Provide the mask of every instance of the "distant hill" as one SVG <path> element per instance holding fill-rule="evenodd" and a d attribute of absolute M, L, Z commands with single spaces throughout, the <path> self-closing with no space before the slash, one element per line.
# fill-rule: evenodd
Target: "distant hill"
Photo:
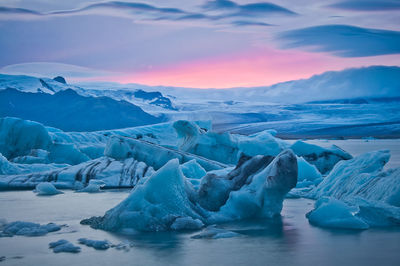
<path fill-rule="evenodd" d="M 9 116 L 18 117 L 23 119 L 37 121 L 48 126 L 59 128 L 65 131 L 91 131 L 122 128 L 152 124 L 162 122 L 163 118 L 156 117 L 144 112 L 141 108 L 126 101 L 119 101 L 106 97 L 86 97 L 80 95 L 72 89 L 61 90 L 53 94 L 24 92 L 11 88 L 0 90 L 0 117 Z"/>

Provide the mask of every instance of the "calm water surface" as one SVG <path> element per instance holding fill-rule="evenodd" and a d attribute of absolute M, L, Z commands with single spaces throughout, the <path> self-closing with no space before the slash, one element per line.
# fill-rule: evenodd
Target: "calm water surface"
<path fill-rule="evenodd" d="M 30 191 L 0 192 L 0 217 L 10 221 L 20 220 L 44 223 L 52 222 L 69 225 L 60 231 L 40 237 L 31 237 L 15 236 L 11 238 L 0 238 L 0 256 L 7 257 L 0 265 L 154 265 L 320 265 L 400 265 L 400 229 L 373 229 L 361 232 L 337 230 L 326 230 L 311 226 L 305 217 L 305 213 L 312 209 L 313 201 L 305 199 L 286 199 L 281 219 L 250 221 L 220 225 L 222 227 L 240 233 L 239 237 L 224 239 L 191 239 L 196 232 L 180 233 L 144 233 L 130 236 L 114 234 L 80 225 L 79 221 L 83 218 L 95 215 L 103 215 L 105 211 L 114 206 L 127 196 L 128 191 L 109 191 L 97 194 L 75 193 L 67 190 L 65 194 L 48 197 L 39 197 Z M 61 239 L 66 239 L 78 245 L 76 240 L 82 237 L 99 240 L 106 239 L 115 244 L 124 243 L 132 245 L 128 251 L 112 249 L 99 251 L 83 246 L 80 254 L 54 253 L 48 249 L 48 243 Z"/>

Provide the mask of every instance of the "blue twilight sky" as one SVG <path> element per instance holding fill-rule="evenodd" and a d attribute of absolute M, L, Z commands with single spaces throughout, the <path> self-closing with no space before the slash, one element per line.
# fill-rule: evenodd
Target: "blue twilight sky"
<path fill-rule="evenodd" d="M 63 74 L 73 80 L 93 79 L 126 82 L 144 83 L 151 85 L 168 85 L 198 87 L 223 87 L 268 85 L 277 82 L 306 77 L 329 70 L 372 65 L 400 65 L 400 0 L 329 0 L 325 1 L 297 0 L 265 1 L 249 0 L 182 1 L 172 0 L 135 1 L 46 0 L 1 0 L 0 5 L 0 73 L 47 75 Z"/>

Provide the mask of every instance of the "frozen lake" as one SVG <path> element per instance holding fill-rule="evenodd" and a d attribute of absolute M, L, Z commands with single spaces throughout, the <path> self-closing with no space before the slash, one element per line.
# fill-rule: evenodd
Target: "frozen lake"
<path fill-rule="evenodd" d="M 133 235 L 121 235 L 93 229 L 79 224 L 81 219 L 100 215 L 117 204 L 127 196 L 128 190 L 109 190 L 99 194 L 76 193 L 67 190 L 64 194 L 48 197 L 38 197 L 31 191 L 10 191 L 0 192 L 0 218 L 9 222 L 18 220 L 45 223 L 51 222 L 69 225 L 60 231 L 39 237 L 15 236 L 11 238 L 0 238 L 0 257 L 5 256 L 2 265 L 177 265 L 396 265 L 400 260 L 400 228 L 384 229 L 371 229 L 364 231 L 328 230 L 311 226 L 304 215 L 313 208 L 313 201 L 306 199 L 285 199 L 281 218 L 273 220 L 257 220 L 224 224 L 219 227 L 240 233 L 239 237 L 223 239 L 191 239 L 198 232 L 174 233 L 144 233 Z M 400 167 L 400 140 L 329 140 L 313 140 L 309 142 L 324 146 L 335 144 L 355 155 L 374 150 L 390 149 L 392 154 L 388 167 Z M 127 250 L 119 250 L 112 248 L 105 251 L 100 251 L 81 245 L 82 251 L 77 254 L 62 253 L 56 254 L 47 248 L 49 243 L 61 239 L 66 239 L 78 246 L 77 240 L 82 237 L 97 240 L 107 240 L 114 244 L 123 243 L 131 247 Z"/>

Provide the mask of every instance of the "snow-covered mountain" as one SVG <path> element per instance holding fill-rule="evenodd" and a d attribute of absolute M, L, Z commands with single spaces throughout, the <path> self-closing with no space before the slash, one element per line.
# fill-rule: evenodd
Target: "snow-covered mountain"
<path fill-rule="evenodd" d="M 373 66 L 369 67 L 324 73 L 307 79 L 281 83 L 268 87 L 223 89 L 225 90 L 182 88 L 159 86 L 154 87 L 135 84 L 121 84 L 109 82 L 87 82 L 73 85 L 67 83 L 61 78 L 54 79 L 23 76 L 0 75 L 0 89 L 14 88 L 26 92 L 40 92 L 50 95 L 63 90 L 71 89 L 83 96 L 92 97 L 104 97 L 118 101 L 124 101 L 138 106 L 146 112 L 157 117 L 163 116 L 168 120 L 211 120 L 215 130 L 249 134 L 268 129 L 275 129 L 280 137 L 289 138 L 310 137 L 315 138 L 322 137 L 326 138 L 339 137 L 343 138 L 370 136 L 387 138 L 400 136 L 400 107 L 399 103 L 400 93 L 400 67 Z M 35 120 L 32 116 L 24 116 L 6 109 L 2 116 L 12 115 Z M 109 126 L 96 129 L 115 128 L 115 121 Z M 96 119 L 100 119 L 98 114 L 92 114 Z M 122 124 L 117 127 L 133 125 L 131 124 Z M 47 121 L 35 119 L 48 125 Z M 153 119 L 145 123 L 154 123 Z M 57 123 L 58 128 L 65 128 Z M 43 106 L 36 105 L 39 110 Z"/>
<path fill-rule="evenodd" d="M 138 126 L 157 123 L 163 121 L 163 117 L 156 117 L 144 112 L 141 108 L 126 101 L 119 101 L 106 97 L 100 97 L 82 96 L 72 89 L 60 90 L 54 94 L 42 93 L 23 92 L 13 88 L 9 88 L 4 90 L 0 90 L 0 117 L 10 116 L 37 121 L 53 127 L 71 131 L 90 131 Z M 53 87 L 49 87 L 49 91 Z"/>

